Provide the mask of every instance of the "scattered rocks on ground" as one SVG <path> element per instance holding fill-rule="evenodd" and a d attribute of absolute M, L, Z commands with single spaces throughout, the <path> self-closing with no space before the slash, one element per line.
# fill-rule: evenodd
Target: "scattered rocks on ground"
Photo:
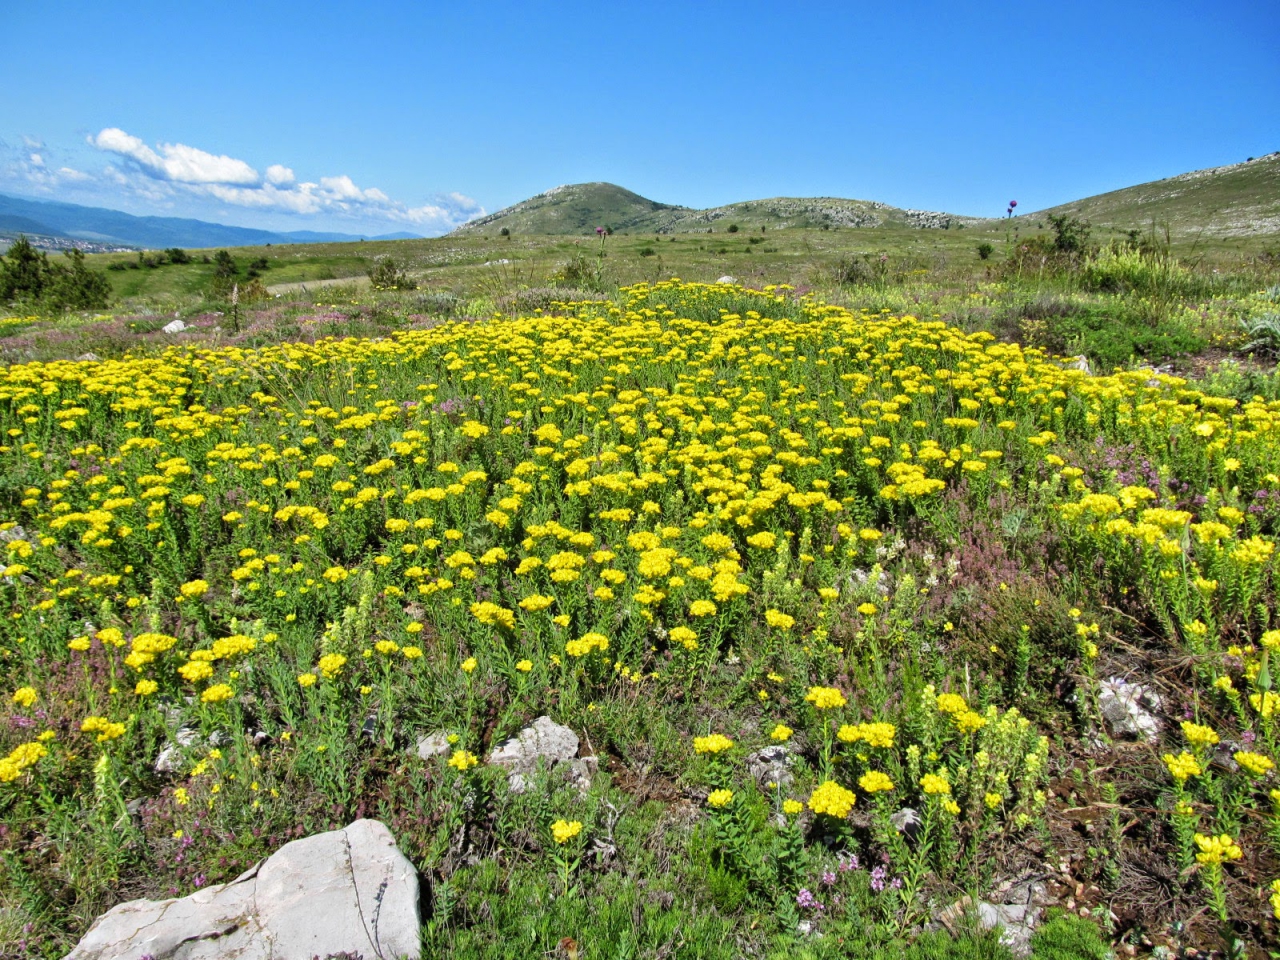
<path fill-rule="evenodd" d="M 1087 375 L 1092 375 L 1091 367 L 1087 356 L 1083 355 L 1078 355 L 1071 358 L 1069 362 L 1065 363 L 1064 368 L 1068 370 L 1077 370 Z"/>
<path fill-rule="evenodd" d="M 1156 741 L 1161 729 L 1161 722 L 1153 713 L 1163 708 L 1160 696 L 1148 686 L 1129 682 L 1119 678 L 1113 677 L 1099 682 L 1099 706 L 1110 733 L 1116 737 L 1133 737 L 1148 741 Z"/>
<path fill-rule="evenodd" d="M 374 958 L 419 960 L 420 954 L 419 883 L 413 865 L 400 853 L 388 828 L 378 821 L 362 819 L 342 829 L 293 841 L 230 883 L 205 888 L 185 898 L 160 901 L 136 900 L 116 906 L 98 919 L 65 960 L 216 960 L 306 960 L 338 954 Z"/>
<path fill-rule="evenodd" d="M 177 319 L 165 325 L 162 329 L 165 334 L 176 334 L 185 331 L 187 327 L 184 321 Z"/>
<path fill-rule="evenodd" d="M 507 769 L 509 786 L 514 793 L 522 793 L 530 788 L 532 775 L 542 763 L 551 771 L 564 776 L 583 793 L 587 791 L 598 768 L 598 760 L 594 757 L 578 758 L 579 738 L 570 728 L 557 724 L 548 717 L 541 716 L 514 737 L 495 748 L 486 760 L 489 764 Z"/>
<path fill-rule="evenodd" d="M 987 929 L 1002 928 L 1001 942 L 1020 958 L 1031 954 L 1031 937 L 1039 923 L 1048 894 L 1046 885 L 1040 881 L 1024 880 L 993 892 L 993 901 L 980 900 L 976 904 L 967 896 L 937 913 L 934 919 L 954 935 L 962 928 L 960 922 L 969 913 L 974 914 L 981 926 Z"/>
<path fill-rule="evenodd" d="M 748 772 L 761 786 L 772 783 L 784 788 L 792 782 L 790 768 L 793 761 L 789 749 L 780 745 L 770 745 L 747 756 L 746 761 Z"/>
<path fill-rule="evenodd" d="M 76 357 L 77 362 L 97 362 L 101 360 L 99 356 L 91 352 L 86 352 Z"/>
<path fill-rule="evenodd" d="M 716 282 L 722 284 L 737 284 L 738 280 L 734 277 L 730 275 L 726 275 L 719 278 Z"/>

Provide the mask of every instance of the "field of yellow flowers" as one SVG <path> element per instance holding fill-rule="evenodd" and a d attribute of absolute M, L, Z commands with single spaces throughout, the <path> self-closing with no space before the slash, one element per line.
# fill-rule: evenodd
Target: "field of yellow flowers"
<path fill-rule="evenodd" d="M 110 905 L 135 896 L 176 896 L 231 877 L 290 838 L 370 815 L 388 823 L 433 890 L 423 938 L 440 955 L 535 957 L 565 938 L 631 945 L 634 956 L 759 956 L 800 936 L 810 956 L 866 955 L 915 936 L 938 910 L 1005 878 L 1038 874 L 1123 950 L 1161 944 L 1274 950 L 1280 903 L 1280 697 L 1268 658 L 1280 645 L 1273 603 L 1280 496 L 1280 403 L 1215 397 L 1148 370 L 1093 377 L 1040 353 L 923 317 L 853 312 L 778 288 L 668 282 L 625 288 L 617 301 L 565 304 L 527 316 L 255 349 L 174 348 L 141 359 L 17 364 L 0 370 L 0 659 L 0 941 L 18 956 L 58 956 Z M 518 795 L 483 761 L 489 750 L 543 713 L 579 732 L 601 768 L 588 792 L 552 782 Z M 1160 689 L 1158 741 L 1113 742 L 1098 710 L 1099 684 L 1117 676 Z M 415 741 L 442 731 L 450 751 L 423 761 Z M 782 765 L 753 775 L 763 748 Z"/>

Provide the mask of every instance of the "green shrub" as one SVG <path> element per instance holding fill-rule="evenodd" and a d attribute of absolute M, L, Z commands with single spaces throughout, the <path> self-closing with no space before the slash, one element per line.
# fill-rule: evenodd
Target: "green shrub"
<path fill-rule="evenodd" d="M 992 243 L 984 242 L 977 246 L 977 252 L 979 259 L 984 260 L 989 259 L 994 250 Z"/>
<path fill-rule="evenodd" d="M 1031 938 L 1033 960 L 1108 960 L 1112 955 L 1107 943 L 1100 934 L 1095 924 L 1080 917 L 1064 913 L 1054 918 L 1036 931 Z"/>
<path fill-rule="evenodd" d="M 368 270 L 368 275 L 374 288 L 378 290 L 402 290 L 409 291 L 417 289 L 417 285 L 399 266 L 394 258 L 388 257 L 380 260 Z"/>

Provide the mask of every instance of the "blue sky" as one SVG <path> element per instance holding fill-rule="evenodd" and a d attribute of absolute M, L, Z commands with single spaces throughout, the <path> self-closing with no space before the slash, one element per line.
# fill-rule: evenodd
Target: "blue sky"
<path fill-rule="evenodd" d="M 0 192 L 270 228 L 435 234 L 561 183 L 608 179 L 659 201 L 702 207 L 769 196 L 840 196 L 974 215 L 1000 215 L 1011 198 L 1025 211 L 1128 185 L 1280 150 L 1280 21 L 1275 0 L 1049 3 L 995 0 L 810 3 L 346 3 L 73 2 L 0 4 Z"/>

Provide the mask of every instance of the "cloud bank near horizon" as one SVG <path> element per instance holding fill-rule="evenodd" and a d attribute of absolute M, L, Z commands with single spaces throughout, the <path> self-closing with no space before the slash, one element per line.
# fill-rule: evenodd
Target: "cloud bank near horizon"
<path fill-rule="evenodd" d="M 442 194 L 417 207 L 395 200 L 376 187 L 361 187 L 345 174 L 300 181 L 291 167 L 275 162 L 260 172 L 245 160 L 180 143 L 158 142 L 154 146 L 118 127 L 107 127 L 86 138 L 88 145 L 112 158 L 98 173 L 87 173 L 72 166 L 51 162 L 47 145 L 40 138 L 24 135 L 14 160 L 3 168 L 4 179 L 26 183 L 44 193 L 57 193 L 59 188 L 123 190 L 146 202 L 167 204 L 180 199 L 213 201 L 262 213 L 396 225 L 418 232 L 434 233 L 447 231 L 486 212 L 475 200 L 457 192 Z"/>

